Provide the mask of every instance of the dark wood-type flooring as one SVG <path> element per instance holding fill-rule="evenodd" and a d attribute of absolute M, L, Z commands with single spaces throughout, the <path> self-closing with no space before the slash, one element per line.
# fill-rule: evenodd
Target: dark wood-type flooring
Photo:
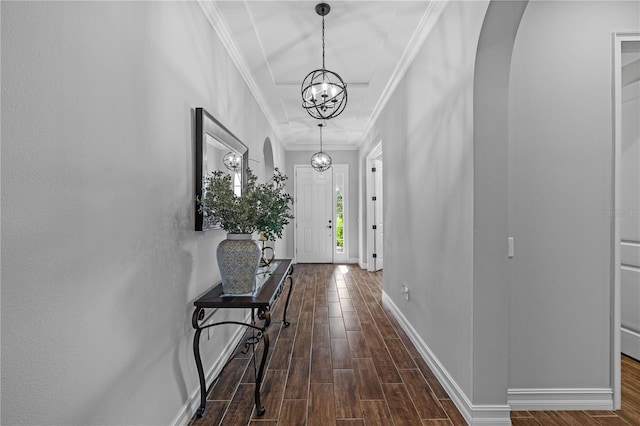
<path fill-rule="evenodd" d="M 272 315 L 272 323 L 268 330 L 271 344 L 267 368 L 262 389 L 262 400 L 267 412 L 259 418 L 253 408 L 254 370 L 250 352 L 245 355 L 237 351 L 209 392 L 205 416 L 192 421 L 190 426 L 215 425 L 290 426 L 350 426 L 369 425 L 392 426 L 466 425 L 464 419 L 395 319 L 381 304 L 382 274 L 364 271 L 356 265 L 300 264 L 294 266 L 294 285 L 287 317 L 292 325 L 286 329 L 281 322 L 284 296 L 279 299 Z M 512 412 L 513 425 L 640 425 L 640 364 L 625 358 L 623 370 L 623 409 L 618 411 Z"/>

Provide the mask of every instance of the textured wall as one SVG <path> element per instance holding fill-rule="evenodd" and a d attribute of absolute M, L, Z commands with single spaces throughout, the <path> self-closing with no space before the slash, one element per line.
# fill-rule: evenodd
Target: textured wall
<path fill-rule="evenodd" d="M 611 34 L 616 31 L 639 30 L 639 2 L 529 2 L 519 29 L 513 55 L 510 84 L 510 109 L 509 232 L 515 239 L 515 258 L 511 261 L 510 314 L 510 388 L 570 389 L 583 388 L 610 388 L 611 249 L 610 218 L 605 213 L 612 203 L 612 48 Z"/>
<path fill-rule="evenodd" d="M 204 106 L 250 147 L 251 158 L 261 160 L 264 138 L 271 137 L 277 163 L 285 154 L 197 2 L 2 2 L 2 424 L 173 424 L 198 386 L 191 345 L 193 332 L 190 323 L 193 301 L 219 277 L 213 251 L 225 232 L 196 233 L 193 229 L 194 134 L 193 107 Z M 234 329 L 224 329 L 203 344 L 205 369 L 209 369 Z M 242 318 L 244 314 L 219 311 L 216 318 Z"/>
<path fill-rule="evenodd" d="M 488 2 L 453 2 L 448 5 L 376 123 L 368 139 L 372 143 L 383 140 L 385 249 L 384 289 L 465 394 L 470 398 L 472 382 L 473 283 L 473 76 L 475 57 L 480 30 Z M 403 283 L 410 287 L 410 300 L 406 302 L 400 292 Z"/>

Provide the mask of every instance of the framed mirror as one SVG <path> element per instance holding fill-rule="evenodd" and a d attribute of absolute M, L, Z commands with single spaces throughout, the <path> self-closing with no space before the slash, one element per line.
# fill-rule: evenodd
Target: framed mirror
<path fill-rule="evenodd" d="M 202 108 L 196 108 L 195 118 L 196 122 L 195 195 L 201 198 L 204 194 L 206 177 L 212 172 L 218 170 L 228 173 L 232 176 L 232 182 L 236 195 L 241 196 L 243 188 L 246 182 L 246 172 L 248 165 L 248 148 L 234 135 L 210 114 Z M 201 231 L 220 228 L 217 223 L 200 212 L 197 199 L 195 205 L 195 231 Z"/>

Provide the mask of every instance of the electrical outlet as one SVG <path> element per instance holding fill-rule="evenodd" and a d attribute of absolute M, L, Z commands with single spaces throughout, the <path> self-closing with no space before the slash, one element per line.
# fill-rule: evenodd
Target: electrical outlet
<path fill-rule="evenodd" d="M 401 288 L 401 292 L 404 296 L 406 301 L 409 301 L 409 289 L 407 285 L 405 284 L 403 284 Z"/>

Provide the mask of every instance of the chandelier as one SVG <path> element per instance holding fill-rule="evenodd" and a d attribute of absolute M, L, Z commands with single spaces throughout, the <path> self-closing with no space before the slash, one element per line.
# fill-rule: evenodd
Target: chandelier
<path fill-rule="evenodd" d="M 304 78 L 301 88 L 303 107 L 313 118 L 324 120 L 338 116 L 345 109 L 347 102 L 347 95 L 346 84 L 338 74 L 325 68 L 325 61 L 324 18 L 330 11 L 330 6 L 325 3 L 320 3 L 315 6 L 315 10 L 318 15 L 322 16 L 322 68 L 312 71 Z"/>
<path fill-rule="evenodd" d="M 234 152 L 228 152 L 223 158 L 223 163 L 227 169 L 231 171 L 236 172 L 240 170 L 242 165 L 242 156 Z"/>
<path fill-rule="evenodd" d="M 317 125 L 320 129 L 320 151 L 313 154 L 311 158 L 311 165 L 313 169 L 319 172 L 323 172 L 329 169 L 332 164 L 332 160 L 330 156 L 326 153 L 322 151 L 322 127 L 326 124 L 321 123 Z"/>

